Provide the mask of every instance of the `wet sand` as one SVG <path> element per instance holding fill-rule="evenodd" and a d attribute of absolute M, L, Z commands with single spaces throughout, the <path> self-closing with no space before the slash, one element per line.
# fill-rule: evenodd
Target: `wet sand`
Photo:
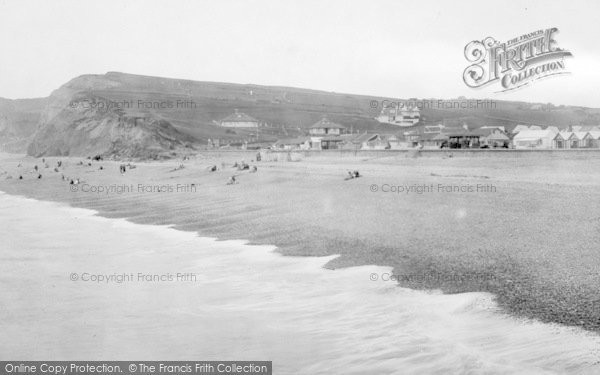
<path fill-rule="evenodd" d="M 281 253 L 292 255 L 342 255 L 327 264 L 329 268 L 365 265 L 391 266 L 400 285 L 416 289 L 439 289 L 445 292 L 491 292 L 505 311 L 518 316 L 600 331 L 600 252 L 600 158 L 593 154 L 564 153 L 563 157 L 549 160 L 536 154 L 506 153 L 499 157 L 472 158 L 452 157 L 440 153 L 434 156 L 412 158 L 405 155 L 307 158 L 300 155 L 297 162 L 247 162 L 258 166 L 258 173 L 237 172 L 229 165 L 245 157 L 236 154 L 200 155 L 184 163 L 185 168 L 173 171 L 182 161 L 135 163 L 138 167 L 120 175 L 117 162 L 91 162 L 93 166 L 77 165 L 83 158 L 48 158 L 49 168 L 44 168 L 40 159 L 3 154 L 1 162 L 0 190 L 10 194 L 62 202 L 99 211 L 102 216 L 128 219 L 135 223 L 171 225 L 176 228 L 222 239 L 249 239 L 252 243 L 275 245 Z M 363 178 L 343 181 L 348 169 L 358 169 Z M 61 174 L 82 180 L 76 189 L 61 179 Z M 223 170 L 208 173 L 207 166 L 227 164 Z M 226 186 L 226 180 L 236 173 L 239 184 Z M 58 173 L 52 170 L 57 159 L 65 163 Z M 109 187 L 109 192 L 90 192 L 97 186 Z M 41 168 L 42 180 L 31 169 L 36 164 Z M 433 191 L 418 193 L 419 187 L 433 186 Z M 389 190 L 412 189 L 395 194 Z M 464 191 L 447 192 L 455 186 Z M 364 279 L 374 277 L 365 270 Z M 382 282 L 382 274 L 374 282 Z"/>

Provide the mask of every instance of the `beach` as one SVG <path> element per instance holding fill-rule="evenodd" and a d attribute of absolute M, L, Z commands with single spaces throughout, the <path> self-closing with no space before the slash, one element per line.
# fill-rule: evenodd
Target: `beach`
<path fill-rule="evenodd" d="M 306 256 L 340 256 L 327 261 L 324 268 L 339 269 L 354 266 L 384 266 L 392 270 L 387 274 L 366 270 L 354 273 L 354 277 L 376 284 L 391 284 L 419 290 L 437 290 L 447 293 L 487 292 L 495 299 L 502 313 L 516 317 L 583 328 L 594 333 L 600 330 L 599 266 L 600 222 L 600 160 L 595 153 L 561 153 L 549 158 L 536 153 L 512 152 L 466 157 L 458 152 L 423 154 L 395 153 L 350 154 L 340 157 L 333 154 L 295 155 L 288 161 L 252 161 L 255 153 L 206 153 L 184 160 L 133 163 L 136 167 L 121 174 L 118 167 L 123 162 L 93 161 L 82 158 L 47 158 L 48 169 L 40 159 L 3 154 L 1 160 L 0 192 L 95 210 L 105 218 L 122 218 L 140 224 L 169 225 L 176 229 L 222 240 L 241 239 L 256 245 L 272 245 L 283 255 Z M 257 167 L 257 172 L 236 171 L 231 165 L 242 160 Z M 348 170 L 358 170 L 363 177 L 344 181 Z M 61 175 L 81 180 L 76 186 L 62 180 Z M 225 185 L 231 175 L 236 175 L 237 184 Z M 58 160 L 64 162 L 58 172 L 52 171 Z M 207 171 L 211 165 L 219 166 L 216 172 Z M 32 168 L 38 164 L 42 178 Z"/>
<path fill-rule="evenodd" d="M 391 275 L 390 267 L 370 266 L 348 267 L 332 270 L 322 267 L 336 257 L 282 256 L 274 246 L 248 245 L 243 241 L 221 241 L 163 226 L 135 224 L 123 219 L 100 218 L 96 211 L 0 193 L 0 235 L 3 239 L 0 268 L 0 298 L 6 302 L 0 310 L 0 326 L 5 338 L 0 344 L 3 358 L 114 360 L 140 359 L 183 360 L 200 357 L 206 360 L 272 360 L 275 374 L 415 374 L 430 373 L 491 374 L 593 374 L 598 373 L 600 336 L 577 329 L 515 319 L 501 313 L 490 293 L 445 294 L 400 288 L 393 282 L 374 282 L 363 275 Z"/>

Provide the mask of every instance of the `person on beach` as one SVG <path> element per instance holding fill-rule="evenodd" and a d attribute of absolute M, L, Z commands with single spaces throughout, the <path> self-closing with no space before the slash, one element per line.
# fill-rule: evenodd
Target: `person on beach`
<path fill-rule="evenodd" d="M 231 176 L 228 181 L 227 184 L 228 185 L 232 185 L 237 183 L 237 181 L 235 177 L 236 176 Z"/>
<path fill-rule="evenodd" d="M 353 173 L 353 177 L 356 178 L 358 178 L 362 176 L 360 175 L 358 170 L 355 170 Z"/>
<path fill-rule="evenodd" d="M 23 179 L 22 175 L 19 175 L 19 180 L 23 180 Z"/>
<path fill-rule="evenodd" d="M 257 168 L 256 166 L 252 166 L 252 170 L 251 168 L 250 173 L 255 173 L 257 172 Z"/>
<path fill-rule="evenodd" d="M 38 179 L 41 179 L 42 177 L 42 175 L 40 174 L 38 174 Z"/>
<path fill-rule="evenodd" d="M 37 173 L 38 169 L 38 166 L 36 165 L 35 164 L 34 169 Z"/>
<path fill-rule="evenodd" d="M 259 151 L 256 155 L 256 161 L 259 162 L 261 161 L 261 155 Z"/>
<path fill-rule="evenodd" d="M 345 180 L 349 180 L 354 178 L 354 176 L 352 172 L 348 170 L 347 173 L 348 174 L 345 179 Z"/>

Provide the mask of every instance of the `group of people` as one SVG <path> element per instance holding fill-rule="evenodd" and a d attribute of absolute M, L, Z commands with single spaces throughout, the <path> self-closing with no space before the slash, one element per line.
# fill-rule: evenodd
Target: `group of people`
<path fill-rule="evenodd" d="M 344 179 L 347 180 L 357 178 L 361 177 L 361 176 L 358 170 L 356 170 L 352 171 L 348 170 L 348 174 L 346 178 Z"/>

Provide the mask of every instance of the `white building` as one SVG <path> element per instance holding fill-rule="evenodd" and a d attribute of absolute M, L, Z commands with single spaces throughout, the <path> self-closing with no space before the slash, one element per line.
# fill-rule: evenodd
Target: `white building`
<path fill-rule="evenodd" d="M 514 136 L 513 141 L 515 148 L 520 149 L 548 149 L 553 148 L 554 142 L 557 132 L 552 129 L 547 129 L 543 130 L 524 130 L 520 131 Z"/>
<path fill-rule="evenodd" d="M 380 114 L 376 119 L 378 122 L 382 123 L 391 124 L 404 127 L 412 126 L 416 124 L 420 121 L 420 109 L 416 106 L 388 106 L 383 108 Z"/>
<path fill-rule="evenodd" d="M 259 121 L 246 114 L 239 112 L 235 108 L 235 113 L 227 117 L 220 121 L 220 125 L 224 127 L 235 128 L 259 128 Z"/>

